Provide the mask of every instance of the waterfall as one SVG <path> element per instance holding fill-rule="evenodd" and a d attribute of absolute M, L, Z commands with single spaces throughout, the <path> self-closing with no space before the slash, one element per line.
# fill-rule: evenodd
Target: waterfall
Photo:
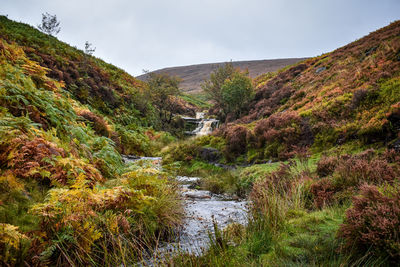
<path fill-rule="evenodd" d="M 218 125 L 219 121 L 215 119 L 208 119 L 204 118 L 204 115 L 206 115 L 202 112 L 197 112 L 196 115 L 196 119 L 200 120 L 196 129 L 194 130 L 193 130 L 192 134 L 197 136 L 201 136 L 210 134 Z"/>
<path fill-rule="evenodd" d="M 210 134 L 214 129 L 218 127 L 219 123 L 219 120 L 213 119 L 204 118 L 205 114 L 204 112 L 197 112 L 195 118 L 191 117 L 182 117 L 185 121 L 188 124 L 193 125 L 197 125 L 197 126 L 194 130 L 186 131 L 185 133 L 189 135 L 192 135 L 201 136 Z"/>
<path fill-rule="evenodd" d="M 197 136 L 201 136 L 210 134 L 217 125 L 218 124 L 218 120 L 212 119 L 203 119 L 199 124 L 199 125 L 193 132 L 193 134 Z"/>

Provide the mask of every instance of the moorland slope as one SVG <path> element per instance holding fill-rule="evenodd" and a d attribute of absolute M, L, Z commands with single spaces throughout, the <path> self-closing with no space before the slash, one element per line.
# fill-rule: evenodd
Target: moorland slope
<path fill-rule="evenodd" d="M 196 65 L 173 67 L 152 71 L 156 73 L 166 73 L 172 76 L 179 76 L 182 80 L 180 87 L 184 92 L 191 93 L 199 93 L 202 91 L 201 86 L 202 83 L 209 78 L 211 72 L 212 72 L 226 63 L 211 63 L 207 64 L 198 64 Z M 273 72 L 285 67 L 297 63 L 305 58 L 289 58 L 287 59 L 256 60 L 250 61 L 236 61 L 232 62 L 233 66 L 244 71 L 248 70 L 250 76 L 254 78 L 262 74 L 269 72 Z M 139 79 L 145 81 L 147 76 L 148 75 L 144 74 L 136 77 Z"/>

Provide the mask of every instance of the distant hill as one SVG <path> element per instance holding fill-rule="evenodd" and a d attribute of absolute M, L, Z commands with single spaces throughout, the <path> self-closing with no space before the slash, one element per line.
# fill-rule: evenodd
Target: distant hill
<path fill-rule="evenodd" d="M 199 64 L 195 65 L 183 66 L 166 68 L 154 71 L 156 73 L 166 73 L 173 76 L 179 76 L 183 80 L 181 83 L 181 89 L 186 92 L 191 93 L 196 93 L 201 91 L 201 83 L 205 80 L 209 78 L 211 72 L 226 63 L 222 62 L 220 63 Z M 247 61 L 240 61 L 232 62 L 234 66 L 244 70 L 248 69 L 250 76 L 254 78 L 262 74 L 269 72 L 273 72 L 278 70 L 289 65 L 291 65 L 303 60 L 307 58 L 290 58 L 286 59 L 259 60 Z M 137 77 L 140 80 L 146 80 L 147 74 L 144 74 Z"/>

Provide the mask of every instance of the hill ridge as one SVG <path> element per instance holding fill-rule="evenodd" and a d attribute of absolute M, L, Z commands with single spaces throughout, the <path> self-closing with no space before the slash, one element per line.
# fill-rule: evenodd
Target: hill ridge
<path fill-rule="evenodd" d="M 181 88 L 184 92 L 193 93 L 201 92 L 201 84 L 204 80 L 208 79 L 211 72 L 229 61 L 224 62 L 206 63 L 188 65 L 162 68 L 149 73 L 166 73 L 173 76 L 182 77 Z M 283 68 L 289 65 L 292 65 L 308 58 L 282 58 L 280 59 L 270 59 L 250 60 L 232 61 L 233 67 L 238 67 L 243 70 L 248 69 L 251 77 L 254 78 L 267 72 L 273 72 Z M 135 77 L 138 79 L 144 81 L 147 79 L 147 74 L 143 74 Z"/>

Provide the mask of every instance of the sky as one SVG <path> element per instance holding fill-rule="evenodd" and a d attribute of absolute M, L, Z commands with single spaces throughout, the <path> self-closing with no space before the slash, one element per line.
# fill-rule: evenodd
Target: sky
<path fill-rule="evenodd" d="M 217 62 L 317 56 L 333 50 L 362 37 L 400 18 L 400 0 L 176 0 L 19 0 L 0 0 L 0 15 L 35 26 L 41 23 L 42 13 L 47 12 L 56 16 L 60 22 L 61 30 L 56 37 L 69 44 L 84 50 L 85 41 L 91 42 L 96 49 L 94 55 L 123 69 L 134 76 L 142 74 L 144 70 L 154 70 L 168 67 Z"/>

